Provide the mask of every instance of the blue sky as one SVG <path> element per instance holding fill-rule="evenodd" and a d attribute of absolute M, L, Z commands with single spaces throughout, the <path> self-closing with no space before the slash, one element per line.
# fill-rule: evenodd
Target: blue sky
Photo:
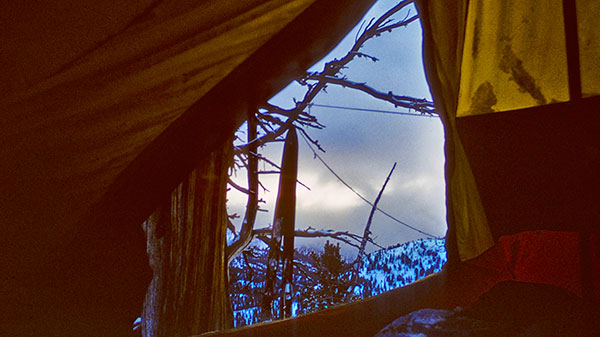
<path fill-rule="evenodd" d="M 399 163 L 378 206 L 402 221 L 437 236 L 443 236 L 446 230 L 445 209 L 443 138 L 442 124 L 438 118 L 415 117 L 315 107 L 310 110 L 326 128 L 322 130 L 308 130 L 311 136 L 319 141 L 327 152 L 319 154 L 343 179 L 369 200 L 374 201 L 394 161 Z M 344 71 L 349 80 L 366 83 L 380 91 L 431 99 L 424 75 L 421 53 L 421 24 L 417 21 L 405 27 L 368 41 L 361 51 L 381 59 L 376 64 L 363 58 L 353 60 Z M 335 178 L 312 154 L 302 139 L 300 139 L 299 180 L 311 187 L 311 192 L 299 185 L 297 189 L 297 206 L 296 227 L 301 229 L 308 227 L 351 231 L 362 235 L 371 208 Z M 313 102 L 317 104 L 399 111 L 407 111 L 354 90 L 329 86 L 326 93 L 320 93 Z M 424 236 L 408 229 L 377 212 L 373 220 L 371 230 L 376 241 L 384 246 L 413 240 Z M 277 176 L 264 176 L 263 182 L 272 193 L 259 192 L 268 203 L 264 206 L 270 212 L 259 212 L 256 228 L 271 225 L 277 189 Z M 287 109 L 293 106 L 293 97 L 300 99 L 306 91 L 294 82 L 270 101 Z M 344 55 L 350 48 L 356 35 L 356 27 L 336 49 L 310 70 L 321 70 L 325 62 Z M 229 195 L 228 212 L 243 214 L 245 207 L 245 196 L 233 191 Z M 366 20 L 378 16 L 394 5 L 397 1 L 379 0 L 365 17 Z M 281 161 L 281 143 L 263 147 L 261 153 L 277 163 Z M 322 247 L 324 241 L 312 239 L 297 239 L 297 246 L 311 246 Z M 345 246 L 342 251 L 348 256 L 356 255 L 356 249 Z M 235 180 L 245 186 L 245 172 L 239 172 Z M 394 17 L 403 18 L 407 12 L 401 12 Z M 410 7 L 411 14 L 416 14 L 416 10 Z"/>

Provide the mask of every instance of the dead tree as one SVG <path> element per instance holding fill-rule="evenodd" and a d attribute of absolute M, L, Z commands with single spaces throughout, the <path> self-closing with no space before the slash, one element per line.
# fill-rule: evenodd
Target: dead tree
<path fill-rule="evenodd" d="M 396 166 L 395 162 L 387 177 L 374 202 L 366 224 L 364 232 L 359 249 L 357 256 L 352 268 L 352 277 L 351 284 L 355 286 L 358 274 L 362 266 L 364 253 L 366 247 L 366 243 L 373 239 L 370 238 L 371 231 L 370 230 L 374 214 L 377 209 L 377 206 L 386 187 Z"/>
<path fill-rule="evenodd" d="M 355 263 L 358 263 L 357 270 L 362 266 L 362 259 L 366 246 L 366 244 L 369 240 L 369 236 L 371 233 L 370 229 L 372 221 L 374 214 L 377 209 L 377 206 L 386 187 L 396 166 L 395 162 L 387 177 L 374 202 L 366 224 L 362 240 L 359 249 Z"/>
<path fill-rule="evenodd" d="M 227 170 L 231 160 L 231 149 L 229 144 L 229 148 L 214 152 L 179 185 L 164 202 L 162 206 L 144 222 L 144 226 L 146 233 L 149 258 L 154 275 L 146 295 L 142 316 L 142 336 L 162 337 L 173 336 L 188 336 L 232 327 L 231 311 L 226 270 L 225 237 L 227 223 L 226 204 Z"/>
<path fill-rule="evenodd" d="M 293 263 L 284 263 L 282 280 L 285 289 L 276 289 L 276 279 L 282 257 L 282 244 L 286 261 L 293 261 L 293 235 L 300 233 L 293 228 L 293 210 L 286 211 L 291 214 L 291 228 L 288 222 L 279 221 L 281 210 L 279 204 L 283 194 L 281 182 L 273 224 L 267 235 L 264 231 L 254 229 L 254 221 L 258 207 L 258 189 L 260 185 L 259 174 L 279 173 L 283 176 L 285 160 L 281 167 L 259 154 L 257 149 L 271 142 L 283 141 L 282 137 L 288 132 L 285 142 L 288 148 L 288 138 L 297 131 L 320 150 L 324 151 L 318 142 L 307 133 L 308 128 L 325 128 L 309 111 L 314 98 L 329 85 L 334 85 L 361 91 L 377 99 L 389 102 L 396 107 L 400 107 L 415 111 L 420 114 L 435 114 L 433 102 L 423 99 L 398 95 L 373 88 L 364 83 L 352 81 L 341 73 L 353 59 L 363 58 L 377 63 L 377 58 L 359 51 L 368 40 L 409 24 L 419 19 L 416 15 L 397 20 L 392 17 L 413 1 L 402 1 L 377 19 L 372 19 L 359 33 L 352 48 L 344 57 L 327 62 L 321 71 L 307 74 L 296 80 L 307 88 L 305 95 L 292 109 L 286 109 L 267 103 L 262 104 L 258 110 L 249 114 L 247 143 L 235 147 L 235 156 L 240 162 L 239 166 L 248 168 L 248 188 L 241 187 L 230 181 L 230 185 L 248 195 L 248 204 L 238 239 L 228 249 L 228 261 L 238 254 L 257 236 L 271 247 L 267 265 L 267 278 L 262 306 L 262 319 L 272 319 L 278 316 L 274 311 L 273 300 L 280 294 L 285 293 L 285 298 L 281 303 L 286 318 L 291 312 L 290 301 L 292 292 L 291 283 L 293 271 Z M 353 242 L 352 235 L 334 235 L 330 232 L 322 231 L 315 231 L 303 233 L 312 236 L 334 236 L 353 245 L 361 251 L 360 256 L 364 250 L 364 244 L 373 240 L 368 237 L 368 227 L 365 236 L 357 238 L 358 243 Z M 273 171 L 255 171 L 257 161 L 262 161 L 274 167 Z M 289 190 L 295 189 L 297 180 L 295 176 L 286 180 L 290 185 Z"/>
<path fill-rule="evenodd" d="M 276 296 L 276 291 L 275 287 L 277 279 L 278 268 L 280 263 L 281 254 L 280 250 L 281 244 L 281 224 L 277 221 L 273 226 L 271 237 L 269 241 L 269 250 L 266 267 L 265 283 L 263 295 L 261 302 L 261 321 L 268 321 L 278 317 L 274 305 L 274 300 Z"/>
<path fill-rule="evenodd" d="M 298 155 L 298 142 L 295 128 L 289 128 L 285 143 L 282 160 L 278 194 L 273 222 L 273 233 L 270 246 L 265 284 L 265 290 L 263 300 L 263 310 L 269 310 L 264 315 L 269 315 L 273 318 L 277 317 L 274 312 L 273 307 L 273 302 L 275 295 L 274 287 L 277 267 L 279 263 L 280 249 L 281 240 L 283 243 L 283 254 L 280 256 L 283 263 L 283 273 L 281 290 L 283 291 L 283 297 L 280 303 L 280 316 L 287 317 L 291 317 L 291 305 L 293 298 L 293 266 L 296 194 L 297 169 Z M 281 235 L 277 235 L 276 231 L 280 231 Z"/>
<path fill-rule="evenodd" d="M 282 168 L 280 178 L 279 193 L 275 213 L 275 217 L 281 224 L 283 240 L 283 265 L 284 265 L 282 282 L 283 298 L 283 307 L 281 311 L 284 317 L 291 317 L 292 313 L 292 304 L 294 292 L 293 274 L 295 223 L 296 197 L 296 187 L 298 163 L 298 140 L 295 128 L 290 128 L 287 134 L 282 162 Z"/>
<path fill-rule="evenodd" d="M 241 253 L 250 243 L 252 239 L 252 233 L 257 213 L 259 200 L 258 189 L 259 191 L 258 160 L 258 144 L 252 142 L 257 138 L 257 120 L 254 111 L 249 111 L 247 122 L 247 137 L 249 145 L 246 149 L 246 155 L 247 161 L 245 166 L 247 171 L 247 175 L 248 189 L 244 189 L 230 180 L 229 184 L 247 194 L 247 198 L 246 209 L 238 238 L 227 248 L 227 259 L 228 265 L 234 257 Z"/>

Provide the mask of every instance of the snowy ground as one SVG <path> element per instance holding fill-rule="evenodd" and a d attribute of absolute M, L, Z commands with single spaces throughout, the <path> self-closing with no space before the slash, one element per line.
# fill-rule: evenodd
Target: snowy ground
<path fill-rule="evenodd" d="M 360 298 L 373 296 L 411 283 L 430 274 L 440 271 L 447 260 L 444 239 L 419 239 L 410 242 L 373 252 L 364 257 L 363 265 L 359 272 L 358 276 L 366 281 L 363 285 L 354 289 L 355 297 Z M 235 326 L 242 326 L 257 323 L 259 311 L 261 291 L 264 284 L 264 260 L 266 260 L 266 249 L 257 249 L 252 254 L 245 257 L 241 255 L 232 262 L 231 275 L 232 280 L 231 289 L 231 297 L 234 310 L 234 320 Z M 309 275 L 315 271 L 307 251 L 297 253 L 296 258 L 303 267 L 304 273 L 296 273 L 295 279 L 299 289 L 310 286 L 316 287 L 320 286 L 312 284 Z"/>

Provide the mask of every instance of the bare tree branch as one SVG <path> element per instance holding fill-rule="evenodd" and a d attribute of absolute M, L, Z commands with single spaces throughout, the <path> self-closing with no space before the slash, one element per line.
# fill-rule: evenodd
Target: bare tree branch
<path fill-rule="evenodd" d="M 228 219 L 227 227 L 237 238 L 238 234 L 236 232 L 234 224 L 233 224 L 229 218 Z"/>
<path fill-rule="evenodd" d="M 298 237 L 308 238 L 325 237 L 331 238 L 345 243 L 358 249 L 360 248 L 359 243 L 361 242 L 362 236 L 346 231 L 323 230 L 319 230 L 309 227 L 307 229 L 301 230 L 295 230 L 295 236 Z M 253 231 L 253 236 L 265 242 L 267 242 L 272 230 L 269 226 L 264 228 L 260 228 Z M 379 248 L 385 248 L 368 237 L 368 242 Z"/>
<path fill-rule="evenodd" d="M 258 174 L 280 174 L 280 171 L 259 171 Z M 311 189 L 307 185 L 303 183 L 299 180 L 296 181 L 296 182 L 303 187 L 310 191 Z"/>
<path fill-rule="evenodd" d="M 258 159 L 264 161 L 279 170 L 281 170 L 281 167 L 277 164 L 265 157 L 255 152 L 249 152 L 250 155 L 254 156 Z"/>
<path fill-rule="evenodd" d="M 385 93 L 377 90 L 364 83 L 354 82 L 344 78 L 332 77 L 313 77 L 309 78 L 312 79 L 342 86 L 362 91 L 370 95 L 375 98 L 391 103 L 396 107 L 402 107 L 414 110 L 424 114 L 435 114 L 435 108 L 433 103 L 425 99 L 419 99 L 408 96 L 402 96 L 396 95 L 391 92 Z"/>
<path fill-rule="evenodd" d="M 280 174 L 280 171 L 276 171 L 272 170 L 273 171 L 258 171 L 258 174 Z"/>
<path fill-rule="evenodd" d="M 302 128 L 297 128 L 301 131 L 305 138 L 306 138 L 317 147 L 317 149 L 324 153 L 326 152 L 321 146 L 317 140 L 315 140 L 309 136 L 307 132 Z"/>
<path fill-rule="evenodd" d="M 250 194 L 251 192 L 247 189 L 241 186 L 236 183 L 231 179 L 229 179 L 228 182 L 228 184 L 237 190 L 241 192 L 246 194 Z"/>

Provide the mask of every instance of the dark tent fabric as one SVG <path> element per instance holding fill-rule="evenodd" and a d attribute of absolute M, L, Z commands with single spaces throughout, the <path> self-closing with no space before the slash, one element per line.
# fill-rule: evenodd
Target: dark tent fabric
<path fill-rule="evenodd" d="M 150 276 L 141 223 L 210 151 L 221 146 L 243 120 L 247 110 L 268 98 L 329 51 L 366 11 L 373 1 L 273 0 L 229 1 L 190 0 L 90 1 L 65 1 L 53 2 L 4 1 L 0 6 L 3 48 L 1 53 L 0 130 L 0 325 L 3 335 L 95 336 L 129 334 L 132 320 L 139 315 Z"/>

